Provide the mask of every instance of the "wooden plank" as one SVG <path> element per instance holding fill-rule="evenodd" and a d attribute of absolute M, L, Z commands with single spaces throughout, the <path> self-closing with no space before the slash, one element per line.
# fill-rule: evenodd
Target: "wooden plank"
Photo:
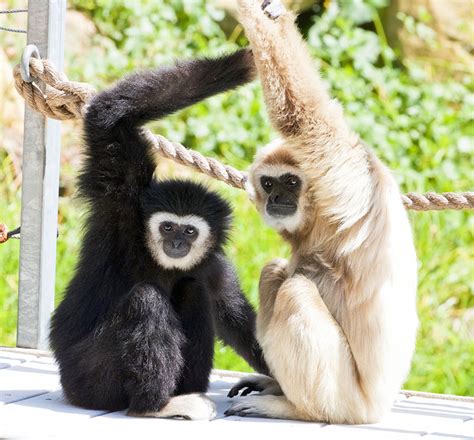
<path fill-rule="evenodd" d="M 429 435 L 423 438 L 423 440 L 427 439 L 438 440 L 450 438 L 461 439 L 467 439 L 474 440 L 474 420 L 469 420 L 456 427 L 456 429 L 451 429 L 448 431 L 435 431 Z"/>
<path fill-rule="evenodd" d="M 223 417 L 223 413 L 233 400 L 226 397 L 227 391 L 242 375 L 215 370 L 211 378 L 211 385 L 208 395 L 217 404 L 218 418 L 211 422 L 187 422 L 172 420 L 135 418 L 127 417 L 124 411 L 110 413 L 83 409 L 72 406 L 65 401 L 60 390 L 58 372 L 52 358 L 36 351 L 17 353 L 0 349 L 0 356 L 10 357 L 12 362 L 25 360 L 20 364 L 0 370 L 0 406 L 0 438 L 19 437 L 39 439 L 43 438 L 94 439 L 113 438 L 118 439 L 163 437 L 169 435 L 173 438 L 204 437 L 208 440 L 225 438 L 227 440 L 247 438 L 271 437 L 322 440 L 347 438 L 354 439 L 405 439 L 416 438 L 439 439 L 453 438 L 465 440 L 474 438 L 474 400 L 467 398 L 463 401 L 446 400 L 439 396 L 423 397 L 412 395 L 408 398 L 400 394 L 391 411 L 381 422 L 376 424 L 351 426 L 256 418 Z"/>
<path fill-rule="evenodd" d="M 44 394 L 0 407 L 0 434 L 3 436 L 31 436 L 35 438 L 43 436 L 57 436 L 62 433 L 58 438 L 69 438 L 70 431 L 79 430 L 92 417 L 96 417 L 106 413 L 106 411 L 90 410 L 76 407 L 69 404 L 65 401 L 61 390 Z"/>
<path fill-rule="evenodd" d="M 120 433 L 121 438 L 134 438 L 139 431 L 141 437 L 146 438 L 170 436 L 174 438 L 197 437 L 204 437 L 208 440 L 212 439 L 255 438 L 264 435 L 268 437 L 294 435 L 298 438 L 302 438 L 301 435 L 313 435 L 316 429 L 319 438 L 319 428 L 324 425 L 317 423 L 312 423 L 254 418 L 224 417 L 223 413 L 231 403 L 231 399 L 227 398 L 227 391 L 240 377 L 226 377 L 220 374 L 211 376 L 211 386 L 207 394 L 216 404 L 218 414 L 216 419 L 210 422 L 185 422 L 174 420 L 165 420 L 133 418 L 127 417 L 124 411 L 110 413 L 90 420 L 87 426 L 83 427 L 82 435 L 87 437 L 93 435 L 98 438 L 106 436 L 113 432 Z"/>
<path fill-rule="evenodd" d="M 0 405 L 15 402 L 60 389 L 59 377 L 56 365 L 52 364 L 37 362 L 33 360 L 8 368 L 0 370 Z"/>
<path fill-rule="evenodd" d="M 24 356 L 21 358 L 19 358 L 15 356 L 11 356 L 0 354 L 0 369 L 8 368 L 17 365 L 21 364 L 28 361 L 37 358 L 34 356 Z"/>
<path fill-rule="evenodd" d="M 473 416 L 474 403 L 463 402 L 429 398 L 415 397 L 405 398 L 401 395 L 393 405 L 391 412 L 379 423 L 368 425 L 359 425 L 351 428 L 356 432 L 361 432 L 365 435 L 370 436 L 375 433 L 383 438 L 393 436 L 425 436 L 431 433 L 442 433 L 445 435 L 450 435 L 463 430 L 464 422 L 470 421 Z M 331 425 L 328 429 L 332 432 L 343 434 L 347 432 L 348 426 L 340 425 Z"/>
<path fill-rule="evenodd" d="M 36 348 L 46 348 L 50 314 L 54 308 L 54 293 L 59 175 L 60 141 L 60 125 L 58 121 L 48 120 L 26 106 L 25 115 L 23 150 L 23 162 L 21 230 L 17 345 L 21 347 Z M 51 59 L 61 71 L 63 65 L 63 47 L 66 0 L 28 0 L 28 27 L 27 42 L 37 46 L 42 57 Z"/>
<path fill-rule="evenodd" d="M 394 404 L 394 410 L 398 410 L 401 409 L 409 411 L 421 411 L 426 414 L 435 415 L 439 417 L 457 418 L 466 421 L 474 417 L 474 401 L 455 401 L 442 398 L 444 396 L 440 396 L 437 398 L 411 397 L 399 403 L 398 402 Z"/>

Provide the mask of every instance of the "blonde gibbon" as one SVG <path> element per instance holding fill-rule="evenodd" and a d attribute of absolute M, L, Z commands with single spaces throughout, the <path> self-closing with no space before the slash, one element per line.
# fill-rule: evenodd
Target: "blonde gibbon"
<path fill-rule="evenodd" d="M 351 130 L 345 121 L 341 105 L 330 97 L 294 23 L 295 17 L 275 1 L 239 0 L 240 20 L 250 41 L 261 81 L 270 119 L 283 138 L 259 151 L 249 173 L 249 189 L 258 209 L 267 223 L 276 229 L 291 246 L 291 260 L 274 260 L 264 267 L 259 284 L 260 308 L 257 323 L 257 336 L 274 379 L 264 376 L 249 376 L 228 392 L 230 397 L 255 391 L 261 393 L 240 399 L 227 410 L 226 415 L 246 415 L 348 424 L 377 422 L 390 407 L 408 373 L 414 348 L 418 321 L 416 311 L 417 264 L 411 230 L 397 185 L 391 173 Z"/>

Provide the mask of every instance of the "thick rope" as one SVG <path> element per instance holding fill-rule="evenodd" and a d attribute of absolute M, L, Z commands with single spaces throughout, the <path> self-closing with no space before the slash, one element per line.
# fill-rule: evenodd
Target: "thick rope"
<path fill-rule="evenodd" d="M 16 66 L 14 70 L 15 85 L 18 92 L 33 109 L 50 118 L 61 120 L 79 119 L 84 116 L 85 105 L 96 93 L 94 88 L 85 83 L 69 81 L 65 75 L 58 72 L 50 61 L 31 58 L 29 63 L 30 75 L 44 84 L 44 92 L 37 84 L 24 82 L 20 73 L 20 67 Z M 224 165 L 215 159 L 206 157 L 195 151 L 188 149 L 179 143 L 171 142 L 162 136 L 155 136 L 148 129 L 144 129 L 144 134 L 149 143 L 157 150 L 158 154 L 236 188 L 243 189 L 247 178 L 246 174 L 230 166 Z M 406 209 L 421 211 L 453 209 L 474 209 L 474 192 L 451 193 L 451 192 L 439 194 L 430 192 L 424 194 L 410 193 L 401 196 Z"/>

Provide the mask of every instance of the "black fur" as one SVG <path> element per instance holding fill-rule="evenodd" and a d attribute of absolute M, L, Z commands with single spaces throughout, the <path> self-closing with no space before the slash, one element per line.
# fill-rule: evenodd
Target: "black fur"
<path fill-rule="evenodd" d="M 160 410 L 172 395 L 206 391 L 212 362 L 214 333 L 233 346 L 257 371 L 268 372 L 254 336 L 255 313 L 243 296 L 234 270 L 223 254 L 222 247 L 226 240 L 231 211 L 227 203 L 201 185 L 186 181 L 153 181 L 155 165 L 150 148 L 144 141 L 139 127 L 148 121 L 162 117 L 217 93 L 236 87 L 252 79 L 254 68 L 251 53 L 240 51 L 228 56 L 179 63 L 173 67 L 133 75 L 92 99 L 85 118 L 85 162 L 79 178 L 79 192 L 90 208 L 77 270 L 52 320 L 50 341 L 60 367 L 61 381 L 66 397 L 74 404 L 88 408 L 116 410 L 128 407 L 135 412 Z M 211 227 L 214 245 L 198 265 L 187 271 L 167 270 L 155 263 L 146 244 L 146 221 L 156 211 L 168 211 L 179 215 L 194 214 L 205 218 Z"/>

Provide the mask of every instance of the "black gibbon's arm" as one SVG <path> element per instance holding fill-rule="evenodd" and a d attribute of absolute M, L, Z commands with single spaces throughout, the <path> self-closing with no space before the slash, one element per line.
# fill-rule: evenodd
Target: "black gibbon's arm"
<path fill-rule="evenodd" d="M 209 288 L 214 309 L 215 324 L 217 335 L 225 344 L 230 346 L 241 356 L 248 362 L 251 367 L 260 373 L 269 375 L 269 369 L 264 359 L 262 351 L 255 337 L 256 315 L 252 307 L 246 299 L 242 291 L 236 274 L 232 266 L 222 257 L 218 262 L 221 271 L 214 271 L 220 274 L 218 279 L 213 278 L 209 283 Z"/>
<path fill-rule="evenodd" d="M 120 207 L 125 207 L 124 199 L 135 200 L 138 190 L 146 186 L 152 177 L 155 165 L 149 148 L 142 138 L 138 127 L 150 121 L 158 119 L 198 102 L 206 98 L 246 83 L 253 79 L 256 73 L 251 50 L 240 50 L 230 55 L 212 59 L 203 59 L 180 62 L 173 66 L 135 74 L 121 81 L 114 87 L 101 93 L 92 100 L 85 114 L 86 161 L 79 181 L 81 194 L 87 199 L 92 199 L 105 197 L 111 202 L 115 199 L 120 202 Z"/>

